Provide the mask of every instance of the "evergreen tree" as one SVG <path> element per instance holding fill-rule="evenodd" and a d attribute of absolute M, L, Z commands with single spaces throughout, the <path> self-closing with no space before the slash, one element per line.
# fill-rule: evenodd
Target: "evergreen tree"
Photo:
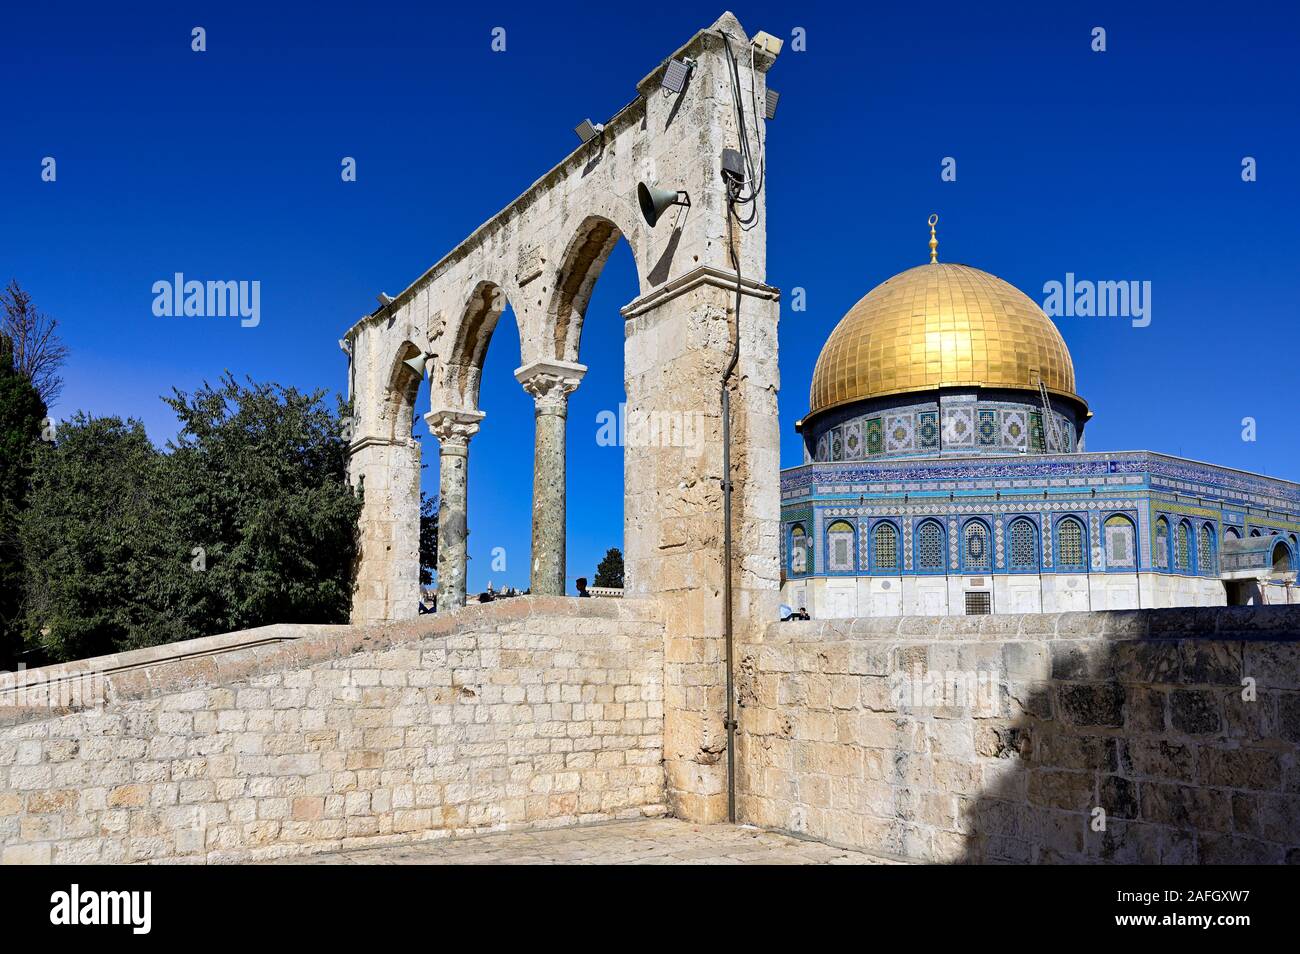
<path fill-rule="evenodd" d="M 18 521 L 27 497 L 33 458 L 47 409 L 38 392 L 28 377 L 15 368 L 12 343 L 7 335 L 0 333 L 0 669 L 12 670 L 22 647 L 21 627 L 22 573 Z"/>
<path fill-rule="evenodd" d="M 323 404 L 324 390 L 306 394 L 295 389 L 249 381 L 245 387 L 227 373 L 215 388 L 206 384 L 191 397 L 177 392 L 167 402 L 179 416 L 183 429 L 170 448 L 169 473 L 175 496 L 173 532 L 185 552 L 185 565 L 190 568 L 186 617 L 197 634 L 234 630 L 276 622 L 347 622 L 351 604 L 351 574 L 356 555 L 356 525 L 362 504 L 346 480 L 346 443 L 340 436 L 341 405 L 333 414 Z"/>
<path fill-rule="evenodd" d="M 170 508 L 174 499 L 163 457 L 150 443 L 140 421 L 89 417 L 80 413 L 60 427 L 55 444 L 39 446 L 28 501 L 20 523 L 26 595 L 26 640 L 50 660 L 62 661 L 150 645 L 196 635 L 184 627 L 179 610 L 183 600 L 182 556 L 170 532 Z"/>
<path fill-rule="evenodd" d="M 600 587 L 623 588 L 624 572 L 623 556 L 619 548 L 610 548 L 598 566 L 595 575 L 594 586 Z"/>
<path fill-rule="evenodd" d="M 347 482 L 338 412 L 325 409 L 322 392 L 307 394 L 273 385 L 239 384 L 227 374 L 216 387 L 206 385 L 191 397 L 177 392 L 167 401 L 181 419 L 181 433 L 164 454 L 153 447 L 139 422 L 78 416 L 60 428 L 56 445 L 38 445 L 27 508 L 20 523 L 26 602 L 23 632 L 53 660 L 65 660 L 279 622 L 344 622 L 348 619 L 360 500 Z"/>

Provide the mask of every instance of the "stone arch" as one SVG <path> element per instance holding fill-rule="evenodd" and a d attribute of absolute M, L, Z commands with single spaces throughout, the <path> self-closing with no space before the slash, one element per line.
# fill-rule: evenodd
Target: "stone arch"
<path fill-rule="evenodd" d="M 394 441 L 411 440 L 418 393 L 424 377 L 404 362 L 420 355 L 422 350 L 410 340 L 405 340 L 394 354 L 386 378 L 387 385 L 383 393 L 383 402 L 380 412 L 380 425 L 382 436 Z"/>
<path fill-rule="evenodd" d="M 460 319 L 454 327 L 454 336 L 439 375 L 439 384 L 454 405 L 469 410 L 478 410 L 481 375 L 487 349 L 502 314 L 511 302 L 503 285 L 491 280 L 478 280 L 465 297 Z M 522 349 L 526 348 L 526 337 L 523 323 L 515 311 Z"/>
<path fill-rule="evenodd" d="M 613 249 L 627 233 L 614 221 L 605 215 L 591 214 L 582 220 L 561 255 L 554 276 L 545 318 L 546 328 L 541 346 L 549 357 L 564 361 L 577 362 L 582 326 L 593 289 Z M 641 281 L 641 271 L 633 248 L 633 259 L 636 264 L 639 289 Z"/>
<path fill-rule="evenodd" d="M 778 290 L 766 284 L 765 195 L 753 197 L 754 227 L 733 237 L 717 157 L 750 129 L 763 139 L 766 73 L 776 57 L 754 45 L 732 14 L 725 14 L 670 54 L 691 61 L 694 78 L 676 98 L 660 95 L 667 57 L 637 84 L 637 95 L 519 195 L 401 289 L 352 323 L 343 338 L 359 427 L 349 446 L 349 479 L 367 487 L 358 527 L 364 546 L 354 581 L 353 621 L 361 623 L 414 617 L 418 611 L 419 445 L 387 438 L 379 423 L 384 404 L 392 404 L 391 422 L 403 417 L 411 384 L 395 366 L 408 341 L 434 357 L 428 423 L 440 446 L 438 612 L 460 607 L 465 597 L 467 481 L 470 439 L 480 430 L 479 387 L 488 342 L 507 303 L 516 317 L 523 359 L 514 375 L 535 403 L 534 458 L 556 463 L 561 403 L 585 369 L 557 355 L 575 354 L 588 296 L 617 237 L 627 238 L 638 273 L 638 294 L 621 309 L 626 414 L 635 421 L 689 414 L 706 440 L 625 444 L 623 501 L 626 599 L 655 599 L 663 612 L 665 644 L 694 646 L 691 659 L 664 659 L 664 758 L 668 806 L 681 817 L 717 822 L 727 813 L 719 738 L 729 732 L 719 640 L 758 637 L 776 614 L 780 576 L 777 388 Z M 688 194 L 691 203 L 652 229 L 637 214 L 636 187 L 640 180 Z M 562 527 L 563 484 L 555 470 L 534 465 L 534 527 Z M 718 384 L 734 353 L 739 360 L 728 380 L 731 470 L 724 481 Z M 731 489 L 730 554 L 720 544 L 721 487 Z M 715 94 L 734 82 L 750 92 L 747 118 L 728 97 Z M 546 475 L 547 494 L 538 494 L 539 473 Z M 396 374 L 397 396 L 383 395 Z M 688 682 L 705 692 L 679 692 Z"/>

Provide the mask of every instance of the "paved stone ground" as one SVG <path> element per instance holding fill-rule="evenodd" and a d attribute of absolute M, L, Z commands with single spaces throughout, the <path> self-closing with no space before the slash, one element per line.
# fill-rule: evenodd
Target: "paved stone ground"
<path fill-rule="evenodd" d="M 280 861 L 286 864 L 412 865 L 421 864 L 722 864 L 730 865 L 893 864 L 892 860 L 756 829 L 727 825 L 697 825 L 673 819 L 651 819 L 536 831 L 522 831 L 319 854 Z"/>

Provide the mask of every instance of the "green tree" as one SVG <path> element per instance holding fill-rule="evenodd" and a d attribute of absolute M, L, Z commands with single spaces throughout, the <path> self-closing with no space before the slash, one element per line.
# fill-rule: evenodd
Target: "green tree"
<path fill-rule="evenodd" d="M 80 413 L 60 427 L 56 443 L 38 447 L 28 501 L 19 526 L 24 561 L 26 638 L 45 658 L 62 661 L 165 642 L 197 634 L 186 630 L 178 612 L 183 596 L 180 554 L 169 530 L 172 489 L 168 483 L 165 458 L 151 445 L 140 421 L 89 417 Z"/>
<path fill-rule="evenodd" d="M 12 341 L 0 331 L 0 669 L 12 670 L 22 647 L 21 612 L 23 587 L 18 522 L 27 497 L 34 454 L 47 409 L 38 392 L 27 376 L 15 368 Z"/>
<path fill-rule="evenodd" d="M 351 604 L 351 574 L 356 555 L 356 526 L 362 503 L 346 480 L 346 443 L 341 437 L 342 405 L 332 412 L 324 405 L 324 390 L 306 393 L 272 384 L 241 384 L 227 373 L 215 387 L 206 384 L 191 396 L 176 392 L 167 401 L 181 420 L 181 433 L 170 446 L 169 473 L 175 495 L 173 531 L 183 545 L 189 581 L 186 615 L 192 628 L 204 633 L 234 630 L 276 622 L 347 622 Z"/>
<path fill-rule="evenodd" d="M 439 499 L 436 495 L 431 497 L 421 492 L 419 539 L 420 565 L 420 584 L 428 587 L 433 581 L 433 575 L 436 571 L 438 547 L 438 513 Z"/>
<path fill-rule="evenodd" d="M 25 636 L 57 661 L 279 622 L 344 622 L 348 618 L 360 501 L 345 477 L 345 443 L 340 436 L 342 408 L 327 410 L 322 394 L 250 382 L 242 386 L 227 374 L 215 388 L 206 384 L 192 396 L 176 392 L 167 401 L 180 418 L 181 432 L 165 453 L 153 448 L 139 422 L 77 416 L 59 430 L 57 444 L 38 446 L 27 507 L 19 526 L 25 560 Z"/>
<path fill-rule="evenodd" d="M 595 578 L 593 585 L 597 587 L 603 587 L 622 588 L 624 584 L 624 569 L 623 556 L 619 548 L 610 548 L 596 569 Z"/>

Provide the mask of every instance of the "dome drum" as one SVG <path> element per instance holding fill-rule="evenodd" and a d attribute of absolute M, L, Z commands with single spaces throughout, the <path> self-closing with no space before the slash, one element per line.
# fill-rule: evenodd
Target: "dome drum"
<path fill-rule="evenodd" d="M 1011 390 L 947 388 L 928 393 L 898 395 L 866 400 L 828 410 L 810 422 L 801 422 L 806 462 L 850 461 L 908 457 L 987 456 L 1079 451 L 1084 417 L 1076 403 L 1051 395 L 1050 434 L 1042 427 L 1042 405 L 1040 395 Z"/>
<path fill-rule="evenodd" d="M 826 341 L 813 372 L 809 414 L 798 424 L 811 460 L 864 460 L 884 456 L 1066 452 L 1079 449 L 1083 426 L 1091 414 L 1075 390 L 1074 368 L 1065 342 L 1054 324 L 1028 296 L 1001 279 L 970 266 L 933 262 L 906 270 L 875 287 L 846 313 Z M 1052 408 L 1044 422 L 1044 395 Z"/>

